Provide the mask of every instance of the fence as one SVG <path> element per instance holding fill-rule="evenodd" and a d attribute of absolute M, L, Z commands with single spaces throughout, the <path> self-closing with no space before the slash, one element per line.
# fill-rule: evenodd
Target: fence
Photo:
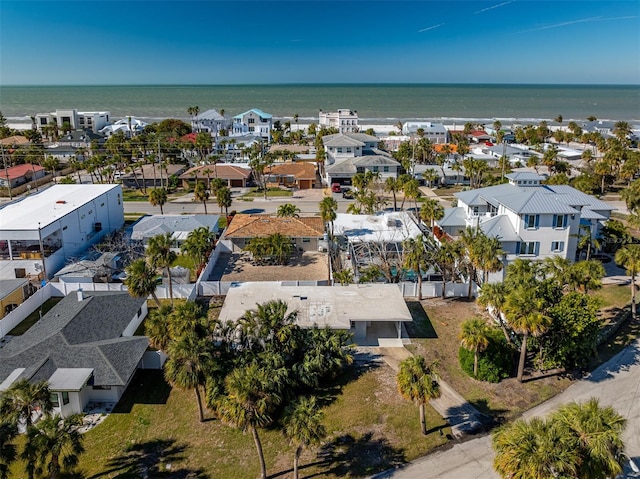
<path fill-rule="evenodd" d="M 16 308 L 0 320 L 0 339 L 7 335 L 11 330 L 19 324 L 38 308 L 47 300 L 52 296 L 59 296 L 59 294 L 52 294 L 56 290 L 51 287 L 51 283 L 49 283 L 38 290 L 31 296 Z"/>
<path fill-rule="evenodd" d="M 446 285 L 444 297 L 448 298 L 457 297 L 467 297 L 468 293 L 468 283 L 449 283 L 446 283 Z M 442 282 L 422 281 L 422 297 L 442 297 Z M 398 284 L 404 297 L 418 297 L 418 282 L 402 282 Z M 475 282 L 472 286 L 472 296 L 476 296 L 478 288 Z"/>

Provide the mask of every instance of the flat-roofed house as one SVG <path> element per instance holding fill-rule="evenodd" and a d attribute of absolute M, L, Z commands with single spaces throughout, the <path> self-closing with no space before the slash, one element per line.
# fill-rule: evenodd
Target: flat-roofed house
<path fill-rule="evenodd" d="M 147 314 L 146 298 L 133 298 L 128 293 L 116 292 L 84 292 L 80 290 L 66 296 L 35 324 L 21 336 L 15 337 L 0 349 L 0 391 L 7 390 L 16 380 L 25 379 L 31 382 L 48 381 L 55 410 L 63 416 L 82 412 L 89 402 L 108 402 L 117 403 L 129 384 L 136 370 L 141 363 L 150 341 L 144 336 L 133 335 Z"/>
<path fill-rule="evenodd" d="M 229 289 L 219 316 L 222 322 L 235 322 L 248 310 L 255 309 L 257 305 L 276 300 L 285 301 L 288 306 L 287 314 L 297 310 L 297 324 L 302 328 L 328 328 L 352 331 L 356 344 L 382 346 L 402 346 L 402 323 L 412 322 L 412 316 L 397 285 L 391 284 L 368 284 L 341 286 L 288 286 L 278 282 L 246 282 L 235 284 Z"/>
<path fill-rule="evenodd" d="M 306 251 L 319 251 L 320 242 L 324 236 L 324 223 L 320 217 L 279 217 L 267 215 L 236 214 L 226 229 L 221 239 L 230 240 L 233 246 L 233 251 L 242 251 L 251 239 L 258 237 L 266 237 L 278 233 L 290 237 L 294 246 L 299 250 Z"/>
<path fill-rule="evenodd" d="M 29 277 L 50 278 L 66 264 L 67 260 L 77 257 L 92 245 L 98 242 L 105 235 L 121 228 L 124 224 L 124 215 L 121 186 L 112 184 L 92 185 L 79 185 L 55 185 L 42 191 L 4 205 L 0 209 L 1 220 L 0 225 L 0 279 L 7 279 Z"/>
<path fill-rule="evenodd" d="M 357 111 L 353 111 L 349 109 L 339 109 L 334 112 L 324 112 L 320 109 L 319 116 L 319 126 L 322 128 L 336 128 L 339 133 L 355 133 L 359 131 L 358 120 L 358 116 Z"/>

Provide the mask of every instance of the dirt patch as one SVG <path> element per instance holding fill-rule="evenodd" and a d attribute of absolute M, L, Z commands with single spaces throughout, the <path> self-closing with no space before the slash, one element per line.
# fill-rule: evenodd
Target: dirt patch
<path fill-rule="evenodd" d="M 211 281 L 235 282 L 262 281 L 309 281 L 325 280 L 329 279 L 328 264 L 328 255 L 314 252 L 294 253 L 287 265 L 256 265 L 251 261 L 249 253 L 237 253 L 221 254 L 209 279 Z"/>
<path fill-rule="evenodd" d="M 412 338 L 411 350 L 423 355 L 430 361 L 437 360 L 439 373 L 446 382 L 481 412 L 491 416 L 498 422 L 515 417 L 524 411 L 562 391 L 573 382 L 570 378 L 558 375 L 538 379 L 520 384 L 514 377 L 504 380 L 497 384 L 493 384 L 475 380 L 468 376 L 459 366 L 458 353 L 460 345 L 459 334 L 463 321 L 475 317 L 482 317 L 491 321 L 483 310 L 473 302 L 456 299 L 442 299 L 437 298 L 421 301 L 429 325 L 421 324 L 414 325 L 422 330 L 433 330 L 436 335 L 423 335 L 419 338 Z M 516 358 L 514 355 L 514 367 Z"/>

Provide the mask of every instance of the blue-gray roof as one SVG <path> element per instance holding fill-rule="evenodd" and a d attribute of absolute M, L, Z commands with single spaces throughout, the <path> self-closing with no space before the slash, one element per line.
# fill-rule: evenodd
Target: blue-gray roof
<path fill-rule="evenodd" d="M 233 117 L 236 119 L 242 119 L 245 115 L 250 113 L 252 112 L 261 117 L 262 118 L 271 119 L 273 115 L 263 112 L 262 110 L 255 108 L 249 110 L 235 116 Z"/>
<path fill-rule="evenodd" d="M 499 215 L 480 223 L 480 227 L 485 234 L 489 237 L 495 237 L 504 242 L 522 241 L 520 237 L 516 233 L 510 220 L 506 215 Z"/>
<path fill-rule="evenodd" d="M 179 240 L 184 240 L 189 233 L 200 227 L 205 227 L 216 234 L 218 230 L 219 215 L 155 215 L 143 217 L 133 226 L 131 240 L 142 240 L 150 238 L 160 234 L 171 232 L 174 239 Z"/>
<path fill-rule="evenodd" d="M 436 223 L 442 227 L 462 227 L 466 226 L 466 217 L 463 208 L 459 207 L 455 207 L 451 208 L 445 208 L 443 218 Z"/>
<path fill-rule="evenodd" d="M 0 384 L 15 370 L 25 368 L 19 377 L 34 380 L 47 380 L 59 368 L 90 368 L 94 370 L 94 384 L 98 386 L 125 386 L 134 372 L 148 345 L 148 339 L 142 336 L 122 337 L 122 334 L 147 299 L 131 297 L 128 293 L 116 292 L 85 292 L 83 301 L 79 301 L 76 292 L 66 296 L 23 335 L 14 338 L 0 349 Z"/>

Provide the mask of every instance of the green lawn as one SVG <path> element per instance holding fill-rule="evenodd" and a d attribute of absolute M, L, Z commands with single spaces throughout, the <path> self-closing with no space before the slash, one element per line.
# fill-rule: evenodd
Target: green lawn
<path fill-rule="evenodd" d="M 267 192 L 267 197 L 289 197 L 293 196 L 293 192 L 289 190 L 286 190 L 278 188 L 269 188 Z M 252 190 L 241 197 L 242 198 L 257 198 L 264 197 L 264 192 L 254 187 Z"/>
<path fill-rule="evenodd" d="M 602 300 L 601 307 L 604 308 L 616 307 L 621 308 L 630 303 L 631 297 L 630 285 L 604 285 L 602 288 L 591 293 L 594 296 Z"/>
<path fill-rule="evenodd" d="M 26 318 L 7 334 L 14 336 L 19 336 L 23 334 L 34 324 L 40 319 L 41 315 L 43 316 L 59 302 L 62 300 L 62 297 L 52 297 L 43 303 L 42 307 L 37 309 Z"/>

